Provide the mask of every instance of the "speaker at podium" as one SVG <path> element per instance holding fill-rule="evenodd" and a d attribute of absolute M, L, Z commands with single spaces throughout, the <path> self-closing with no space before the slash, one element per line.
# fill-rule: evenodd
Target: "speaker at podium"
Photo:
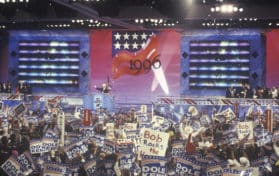
<path fill-rule="evenodd" d="M 109 111 L 109 112 L 113 112 L 114 108 L 114 99 L 112 95 L 104 93 L 94 93 L 96 94 L 92 94 L 84 96 L 83 101 L 83 105 L 85 109 L 89 109 L 93 111 L 96 111 L 100 109 L 105 109 Z"/>

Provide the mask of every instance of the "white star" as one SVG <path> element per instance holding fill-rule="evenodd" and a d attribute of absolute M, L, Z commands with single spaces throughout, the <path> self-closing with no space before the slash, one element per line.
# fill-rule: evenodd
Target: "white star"
<path fill-rule="evenodd" d="M 133 33 L 132 38 L 135 40 L 139 39 L 138 38 L 138 34 L 137 33 Z"/>
<path fill-rule="evenodd" d="M 114 44 L 115 48 L 116 49 L 120 49 L 121 46 L 119 42 L 118 41 Z"/>
<path fill-rule="evenodd" d="M 138 45 L 135 41 L 132 45 L 133 49 L 138 49 Z"/>
<path fill-rule="evenodd" d="M 120 40 L 121 36 L 118 32 L 114 35 L 115 39 L 116 40 Z"/>
<path fill-rule="evenodd" d="M 141 45 L 142 48 L 144 48 L 146 44 L 144 41 Z"/>
<path fill-rule="evenodd" d="M 125 49 L 129 49 L 129 43 L 128 45 L 127 41 L 123 44 L 124 48 Z"/>
<path fill-rule="evenodd" d="M 143 33 L 141 36 L 142 40 L 144 40 L 145 39 L 146 41 L 147 37 L 146 33 Z"/>
<path fill-rule="evenodd" d="M 124 36 L 124 40 L 129 40 L 129 36 L 131 36 L 127 33 L 126 33 L 122 36 Z"/>

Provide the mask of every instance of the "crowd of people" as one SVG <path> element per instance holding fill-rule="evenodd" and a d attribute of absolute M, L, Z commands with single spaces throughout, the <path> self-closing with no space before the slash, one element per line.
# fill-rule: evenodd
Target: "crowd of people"
<path fill-rule="evenodd" d="M 83 112 L 78 118 L 70 117 L 65 118 L 67 114 L 64 108 L 60 105 L 59 100 L 55 101 L 53 99 L 44 101 L 44 106 L 37 109 L 31 108 L 27 104 L 34 103 L 43 103 L 37 100 L 25 104 L 25 110 L 15 114 L 14 109 L 4 104 L 0 122 L 0 152 L 0 175 L 41 175 L 92 175 L 96 176 L 107 175 L 127 176 L 138 175 L 160 175 L 164 176 L 179 175 L 190 175 L 213 176 L 230 174 L 240 175 L 244 173 L 248 175 L 261 175 L 265 176 L 278 175 L 279 171 L 279 139 L 276 133 L 279 125 L 274 118 L 272 131 L 268 130 L 263 119 L 264 114 L 254 114 L 251 121 L 254 133 L 252 142 L 245 137 L 241 139 L 237 139 L 236 129 L 239 119 L 224 118 L 220 116 L 205 120 L 199 114 L 185 114 L 181 117 L 179 122 L 175 122 L 161 116 L 155 116 L 156 112 L 141 112 L 136 108 L 115 112 L 109 112 L 102 108 L 85 116 Z M 166 152 L 162 155 L 145 155 L 143 145 L 154 147 L 152 151 L 158 149 Z M 45 142 L 50 140 L 51 147 L 42 147 Z M 167 140 L 167 145 L 160 144 L 163 140 Z M 149 143 L 148 138 L 152 141 L 156 143 Z M 21 158 L 27 158 L 24 163 Z M 65 122 L 61 121 L 64 117 Z"/>
<path fill-rule="evenodd" d="M 29 83 L 24 82 L 20 82 L 16 87 L 15 93 L 16 91 L 16 93 L 27 94 L 32 94 L 32 89 L 31 85 L 27 84 Z M 0 93 L 12 93 L 14 91 L 11 83 L 9 82 L 0 82 Z"/>
<path fill-rule="evenodd" d="M 270 88 L 264 87 L 260 87 L 260 86 L 253 88 L 251 88 L 250 84 L 246 83 L 243 83 L 241 87 L 228 87 L 226 91 L 226 97 L 229 98 L 246 98 L 265 99 L 279 99 L 279 88 L 275 87 Z"/>
<path fill-rule="evenodd" d="M 12 87 L 10 82 L 0 82 L 0 93 L 11 93 L 12 91 Z"/>

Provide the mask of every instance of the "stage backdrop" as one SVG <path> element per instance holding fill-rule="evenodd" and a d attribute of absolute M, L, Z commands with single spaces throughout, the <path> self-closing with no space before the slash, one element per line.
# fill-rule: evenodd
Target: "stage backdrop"
<path fill-rule="evenodd" d="M 8 32 L 0 32 L 0 82 L 3 82 L 8 81 L 8 36 L 9 38 Z"/>
<path fill-rule="evenodd" d="M 44 93 L 65 94 L 69 93 L 74 94 L 87 94 L 89 89 L 88 85 L 89 79 L 89 41 L 88 32 L 78 31 L 10 31 L 9 52 L 9 79 L 12 83 L 14 89 L 19 82 L 25 82 L 31 85 L 34 93 Z"/>
<path fill-rule="evenodd" d="M 108 82 L 112 87 L 112 93 L 115 97 L 115 101 L 119 103 L 149 103 L 158 96 L 179 95 L 180 89 L 180 39 L 180 33 L 172 30 L 154 31 L 127 31 L 123 30 L 117 31 L 105 30 L 91 31 L 90 37 L 91 53 L 91 82 L 91 91 L 96 93 L 95 86 L 99 86 L 103 83 Z"/>
<path fill-rule="evenodd" d="M 279 76 L 278 78 L 279 72 L 279 30 L 273 30 L 271 31 L 266 33 L 266 71 L 267 69 L 266 76 L 266 83 L 267 87 L 272 87 L 274 86 L 279 87 Z"/>
<path fill-rule="evenodd" d="M 240 87 L 242 83 L 250 83 L 251 87 L 265 86 L 265 54 L 264 43 L 260 31 L 254 30 L 199 30 L 195 31 L 184 32 L 181 42 L 181 95 L 194 95 L 198 96 L 202 95 L 213 96 L 219 95 L 224 96 L 226 87 Z"/>

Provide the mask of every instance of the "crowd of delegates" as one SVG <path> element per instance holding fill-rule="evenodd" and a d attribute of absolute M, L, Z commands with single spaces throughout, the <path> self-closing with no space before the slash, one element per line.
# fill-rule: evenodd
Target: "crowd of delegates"
<path fill-rule="evenodd" d="M 0 82 L 0 93 L 11 93 L 12 91 L 12 87 L 10 82 Z"/>
<path fill-rule="evenodd" d="M 27 94 L 32 94 L 32 87 L 28 84 L 24 82 L 20 82 L 16 87 L 15 93 L 16 91 L 16 93 Z M 0 82 L 0 93 L 12 93 L 13 90 L 12 85 L 10 82 Z"/>
<path fill-rule="evenodd" d="M 251 88 L 250 85 L 251 84 L 245 83 L 240 87 L 231 87 L 227 88 L 226 93 L 226 97 L 229 98 L 248 98 L 267 99 L 279 99 L 279 88 L 275 87 L 269 88 L 265 87 L 261 87 Z"/>
<path fill-rule="evenodd" d="M 52 172 L 56 173 L 61 171 L 62 175 L 92 175 L 96 176 L 111 175 L 123 176 L 142 175 L 163 175 L 167 176 L 176 175 L 199 175 L 203 176 L 212 175 L 232 174 L 261 175 L 270 176 L 279 174 L 279 137 L 276 141 L 273 134 L 264 129 L 264 121 L 253 121 L 254 135 L 254 142 L 249 143 L 244 139 L 236 142 L 229 139 L 235 139 L 235 127 L 239 119 L 223 120 L 219 120 L 223 117 L 217 117 L 207 123 L 201 121 L 200 114 L 193 115 L 189 114 L 185 114 L 181 117 L 180 121 L 176 123 L 163 118 L 154 121 L 151 113 L 145 114 L 134 108 L 128 110 L 111 113 L 102 108 L 92 114 L 89 119 L 90 123 L 84 126 L 84 118 L 65 118 L 65 123 L 59 122 L 59 118 L 65 113 L 59 105 L 50 101 L 46 101 L 45 107 L 37 110 L 31 110 L 26 106 L 26 110 L 20 114 L 7 113 L 7 117 L 1 117 L 0 125 L 1 127 L 0 136 L 1 140 L 0 145 L 0 163 L 1 167 L 0 176 L 11 175 L 11 165 L 18 165 L 21 175 L 51 175 Z M 159 132 L 156 141 L 162 141 L 163 137 L 159 137 L 159 133 L 163 132 L 169 136 L 165 156 L 159 159 L 154 156 L 146 160 L 144 154 L 137 148 L 138 142 L 134 140 L 128 142 L 126 141 L 128 134 L 127 124 L 136 124 L 136 132 L 140 136 L 140 127 L 141 129 L 144 121 L 144 128 L 148 128 Z M 63 133 L 60 125 L 65 125 L 65 144 L 58 143 L 56 147 L 46 152 L 44 150 L 40 153 L 34 152 L 31 146 L 32 141 L 44 140 L 47 135 L 60 140 Z M 110 141 L 116 145 L 122 140 L 125 141 L 122 149 L 111 150 L 103 144 Z M 23 165 L 20 165 L 20 157 L 24 155 L 27 160 Z M 279 129 L 279 123 L 274 119 L 273 130 Z M 146 132 L 145 137 L 155 138 L 156 137 Z M 68 147 L 72 145 L 79 146 L 75 149 Z M 255 119 L 258 117 L 250 117 L 245 120 Z M 113 124 L 113 128 L 109 128 L 109 124 Z M 8 168 L 7 161 L 11 162 Z M 257 114 L 262 117 L 265 114 Z M 273 140 L 267 140 L 273 136 Z M 262 142 L 259 138 L 265 138 Z M 151 166 L 147 164 L 154 164 Z"/>

